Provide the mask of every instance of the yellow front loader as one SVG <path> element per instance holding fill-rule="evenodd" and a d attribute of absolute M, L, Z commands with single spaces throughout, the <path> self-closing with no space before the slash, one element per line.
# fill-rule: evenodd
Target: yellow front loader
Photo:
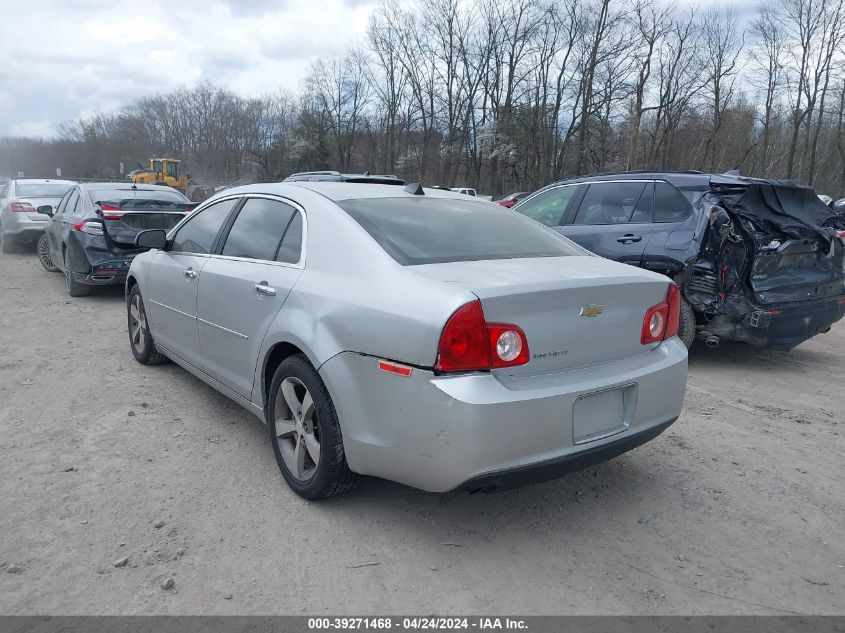
<path fill-rule="evenodd" d="M 201 202 L 208 198 L 210 194 L 208 190 L 194 181 L 190 175 L 182 172 L 181 160 L 170 158 L 151 158 L 149 169 L 140 169 L 130 172 L 126 177 L 134 184 L 152 184 L 169 186 L 178 190 L 194 202 Z"/>

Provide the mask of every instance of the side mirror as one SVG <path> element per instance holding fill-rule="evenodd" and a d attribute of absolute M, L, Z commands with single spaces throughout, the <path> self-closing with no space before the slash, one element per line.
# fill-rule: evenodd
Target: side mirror
<path fill-rule="evenodd" d="M 44 205 L 37 207 L 38 214 L 43 214 L 52 217 L 53 215 L 53 207 L 50 205 Z"/>
<path fill-rule="evenodd" d="M 151 229 L 139 232 L 135 239 L 135 246 L 145 248 L 149 248 L 164 249 L 167 241 L 166 235 L 167 235 L 166 231 L 161 229 Z"/>

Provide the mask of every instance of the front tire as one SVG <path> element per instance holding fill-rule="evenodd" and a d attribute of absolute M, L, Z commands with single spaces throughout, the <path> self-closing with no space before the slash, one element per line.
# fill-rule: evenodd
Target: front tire
<path fill-rule="evenodd" d="M 58 267 L 53 262 L 50 253 L 49 243 L 47 235 L 45 234 L 39 238 L 37 245 L 37 251 L 40 263 L 49 272 L 54 272 L 52 273 L 60 272 Z"/>
<path fill-rule="evenodd" d="M 130 345 L 134 358 L 140 363 L 146 365 L 157 364 L 165 361 L 166 357 L 157 351 L 153 338 L 150 332 L 143 300 L 138 286 L 136 284 L 130 292 L 127 304 L 127 316 Z"/>
<path fill-rule="evenodd" d="M 270 385 L 266 414 L 273 448 L 279 468 L 288 485 L 299 495 L 310 500 L 317 500 L 349 492 L 357 482 L 357 475 L 348 469 L 337 414 L 327 389 L 316 371 L 304 356 L 291 356 L 284 360 L 277 369 Z"/>

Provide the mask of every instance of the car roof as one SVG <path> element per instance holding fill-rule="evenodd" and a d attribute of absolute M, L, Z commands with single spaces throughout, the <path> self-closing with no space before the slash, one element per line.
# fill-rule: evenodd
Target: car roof
<path fill-rule="evenodd" d="M 575 177 L 559 181 L 553 184 L 567 184 L 591 182 L 614 181 L 625 179 L 632 179 L 663 180 L 681 189 L 706 189 L 710 187 L 711 174 L 690 170 L 669 170 L 665 171 L 649 170 L 633 170 L 629 171 L 603 172 Z"/>
<path fill-rule="evenodd" d="M 74 181 L 58 179 L 46 179 L 24 178 L 19 179 L 15 179 L 12 181 L 16 184 L 59 184 L 72 185 L 76 183 Z"/>
<path fill-rule="evenodd" d="M 403 186 L 365 183 L 355 183 L 331 181 L 289 181 L 291 182 L 250 184 L 225 190 L 222 194 L 231 195 L 253 193 L 260 193 L 282 195 L 291 195 L 291 189 L 306 189 L 317 193 L 335 202 L 345 200 L 355 199 L 408 197 L 415 198 L 434 198 L 484 202 L 456 192 L 427 187 L 423 188 L 423 195 L 418 195 L 411 192 L 417 185 L 413 183 Z"/>

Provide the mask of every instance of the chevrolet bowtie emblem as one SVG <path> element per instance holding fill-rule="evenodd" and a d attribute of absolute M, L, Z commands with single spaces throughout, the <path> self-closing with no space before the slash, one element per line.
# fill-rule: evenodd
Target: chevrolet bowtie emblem
<path fill-rule="evenodd" d="M 604 309 L 603 305 L 590 304 L 581 308 L 579 316 L 588 317 L 595 317 L 603 313 Z"/>

